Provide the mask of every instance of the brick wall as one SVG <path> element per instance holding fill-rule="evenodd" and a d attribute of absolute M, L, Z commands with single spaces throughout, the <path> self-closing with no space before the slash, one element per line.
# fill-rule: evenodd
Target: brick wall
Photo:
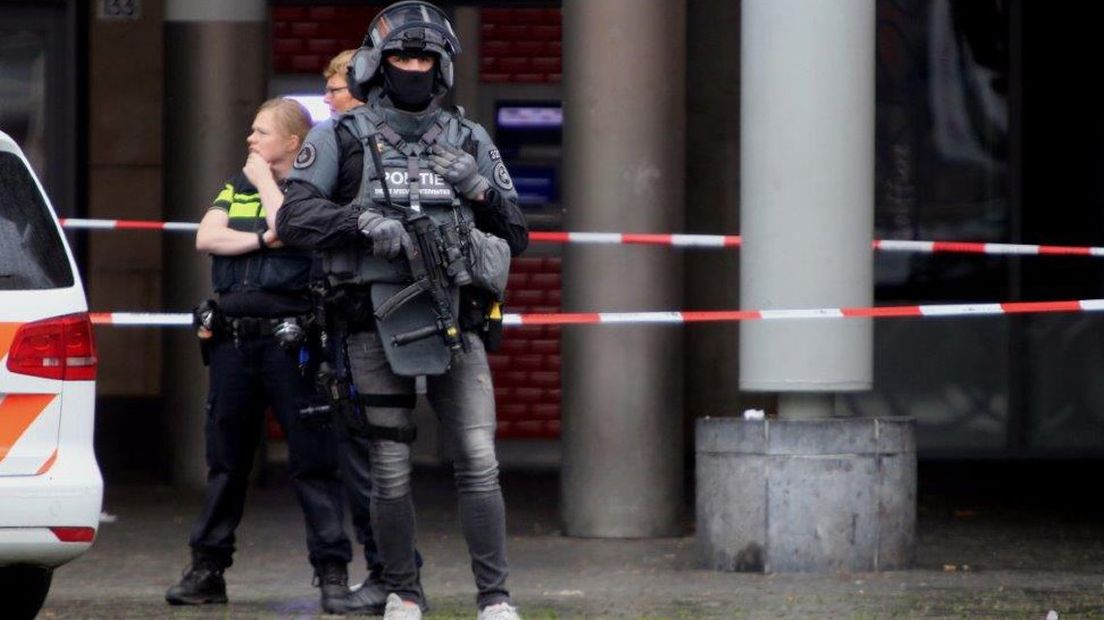
<path fill-rule="evenodd" d="M 481 10 L 480 78 L 485 82 L 513 82 L 528 83 L 561 82 L 562 51 L 561 10 L 556 8 L 542 9 L 515 9 L 490 8 Z"/>
<path fill-rule="evenodd" d="M 272 8 L 272 38 L 273 70 L 277 73 L 320 73 L 332 57 L 342 50 L 360 47 L 368 24 L 384 6 L 373 6 L 277 6 Z"/>
<path fill-rule="evenodd" d="M 557 8 L 523 8 L 519 9 L 490 8 L 481 10 L 480 77 L 483 82 L 556 83 L 561 82 L 562 52 L 561 10 Z M 359 47 L 368 24 L 383 6 L 305 6 L 281 5 L 273 8 L 272 19 L 273 68 L 276 73 L 317 73 L 323 70 L 328 60 L 342 50 Z"/>
<path fill-rule="evenodd" d="M 561 388 L 560 365 L 560 326 L 523 326 L 505 329 L 501 348 L 488 356 L 495 385 L 498 426 L 498 436 L 505 438 L 558 438 L 560 429 Z M 560 258 L 516 258 L 512 262 L 507 293 L 507 311 L 513 313 L 554 313 L 560 311 L 561 279 Z"/>

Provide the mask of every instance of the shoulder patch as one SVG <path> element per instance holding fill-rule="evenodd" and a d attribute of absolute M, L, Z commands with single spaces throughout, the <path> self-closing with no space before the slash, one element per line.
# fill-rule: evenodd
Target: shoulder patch
<path fill-rule="evenodd" d="M 314 144 L 307 142 L 300 150 L 296 156 L 293 165 L 295 169 L 304 169 L 310 167 L 315 161 L 317 156 L 317 152 Z"/>
<path fill-rule="evenodd" d="M 500 160 L 495 166 L 493 175 L 495 183 L 503 190 L 508 191 L 512 191 L 514 187 L 512 180 L 504 164 Z"/>
<path fill-rule="evenodd" d="M 488 156 L 491 161 L 497 162 L 501 160 L 501 156 L 499 151 L 497 148 L 493 148 L 488 151 Z"/>

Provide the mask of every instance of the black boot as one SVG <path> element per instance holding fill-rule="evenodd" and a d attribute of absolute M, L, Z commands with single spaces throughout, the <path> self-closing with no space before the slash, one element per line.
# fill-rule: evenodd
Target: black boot
<path fill-rule="evenodd" d="M 223 575 L 224 567 L 213 560 L 193 553 L 193 561 L 179 583 L 169 588 L 165 596 L 167 602 L 174 605 L 224 604 L 228 602 L 225 581 Z"/>
<path fill-rule="evenodd" d="M 315 567 L 315 585 L 320 588 L 322 609 L 327 613 L 334 614 L 341 614 L 346 613 L 348 599 L 349 595 L 347 569 L 345 563 L 335 562 L 324 562 Z"/>
<path fill-rule="evenodd" d="M 382 615 L 385 608 L 388 591 L 378 577 L 373 573 L 366 578 L 362 585 L 351 591 L 346 605 L 347 613 L 358 614 Z"/>

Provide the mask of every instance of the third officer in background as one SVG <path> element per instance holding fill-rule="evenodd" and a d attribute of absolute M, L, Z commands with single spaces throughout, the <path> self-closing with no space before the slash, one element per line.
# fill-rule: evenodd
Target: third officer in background
<path fill-rule="evenodd" d="M 373 598 L 366 587 L 360 601 L 350 601 L 350 611 L 385 611 L 386 619 L 419 619 L 426 604 L 415 559 L 414 511 L 410 491 L 415 376 L 426 376 L 427 394 L 452 453 L 462 529 L 472 561 L 480 620 L 518 618 L 506 587 L 505 514 L 494 444 L 495 420 L 494 395 L 485 349 L 501 325 L 500 307 L 510 258 L 527 247 L 528 233 L 511 178 L 485 128 L 464 118 L 463 110 L 442 108 L 437 100 L 453 86 L 453 60 L 461 47 L 446 15 L 429 3 L 413 0 L 390 5 L 371 23 L 364 44 L 350 63 L 348 86 L 365 104 L 313 129 L 295 162 L 284 201 L 276 217 L 278 234 L 287 244 L 320 250 L 326 283 L 326 311 L 330 339 L 340 342 L 333 352 L 334 377 L 325 382 L 349 431 L 368 441 L 349 445 L 349 458 L 360 460 L 371 473 L 371 522 L 383 564 L 381 579 L 386 601 Z"/>
<path fill-rule="evenodd" d="M 347 80 L 348 65 L 356 51 L 355 49 L 348 49 L 341 52 L 331 59 L 323 73 L 326 82 L 324 88 L 323 100 L 327 105 L 332 116 L 336 117 L 363 103 L 352 95 Z"/>

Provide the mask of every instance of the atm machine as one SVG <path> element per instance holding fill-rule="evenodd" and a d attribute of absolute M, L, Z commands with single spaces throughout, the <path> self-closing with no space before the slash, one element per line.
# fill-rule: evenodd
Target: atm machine
<path fill-rule="evenodd" d="M 495 142 L 511 175 L 519 196 L 519 203 L 532 230 L 560 230 L 563 223 L 563 207 L 561 201 L 560 174 L 562 154 L 562 107 L 560 101 L 520 101 L 500 100 L 495 102 L 494 129 Z"/>

